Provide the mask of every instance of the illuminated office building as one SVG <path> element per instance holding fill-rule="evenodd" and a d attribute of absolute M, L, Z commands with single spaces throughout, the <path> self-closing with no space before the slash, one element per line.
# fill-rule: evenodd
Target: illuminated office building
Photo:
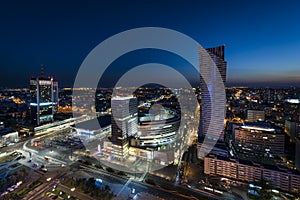
<path fill-rule="evenodd" d="M 212 107 L 210 99 L 210 92 L 212 89 L 212 87 L 216 87 L 214 83 L 217 81 L 216 75 L 212 77 L 210 77 L 209 83 L 205 83 L 204 79 L 200 76 L 201 99 L 200 121 L 199 137 L 202 137 L 208 134 L 208 130 L 209 124 L 212 119 L 211 118 L 211 112 Z M 224 84 L 226 83 L 226 73 L 227 63 L 224 59 L 224 51 L 225 47 L 224 45 L 216 47 L 206 49 L 209 54 L 214 62 L 213 73 L 216 74 L 218 70 L 220 74 Z M 211 136 L 215 138 L 212 139 L 218 139 L 223 140 L 223 134 L 215 133 L 210 133 Z M 201 70 L 200 73 L 201 75 Z"/>
<path fill-rule="evenodd" d="M 11 144 L 15 143 L 19 141 L 18 133 L 17 131 L 13 131 L 9 128 L 0 128 L 0 147 L 4 147 Z"/>
<path fill-rule="evenodd" d="M 181 117 L 175 110 L 169 109 L 160 111 L 162 112 L 155 114 L 148 113 L 144 115 L 139 117 L 139 122 L 138 131 L 137 135 L 135 139 L 135 146 L 145 148 L 154 148 L 166 145 L 172 144 L 175 140 L 179 130 Z"/>
<path fill-rule="evenodd" d="M 137 99 L 131 96 L 129 97 L 114 97 L 111 99 L 112 115 L 111 121 L 112 125 L 111 129 L 112 133 L 111 136 L 111 140 L 113 147 L 113 158 L 123 159 L 127 157 L 128 155 L 129 141 L 129 137 L 137 135 L 138 123 L 138 116 Z"/>
<path fill-rule="evenodd" d="M 261 110 L 253 110 L 249 109 L 248 111 L 247 109 L 247 121 L 250 122 L 264 121 L 265 119 L 265 111 Z"/>
<path fill-rule="evenodd" d="M 215 154 L 208 154 L 204 159 L 204 173 L 208 175 L 219 176 L 225 177 L 244 182 L 253 183 L 259 181 L 264 180 L 272 184 L 272 186 L 278 189 L 285 191 L 296 193 L 300 192 L 300 176 L 299 172 L 295 171 L 283 166 L 265 165 L 259 164 L 254 162 L 242 160 L 229 159 L 228 157 L 213 155 Z"/>
<path fill-rule="evenodd" d="M 286 120 L 285 121 L 285 131 L 290 138 L 291 143 L 292 142 L 295 142 L 296 138 L 300 136 L 300 121 Z"/>
<path fill-rule="evenodd" d="M 285 136 L 280 130 L 273 127 L 266 123 L 246 123 L 239 127 L 234 130 L 234 141 L 236 148 L 240 151 L 244 151 L 253 152 L 259 154 L 264 154 L 266 153 L 278 155 L 284 155 L 284 150 Z"/>
<path fill-rule="evenodd" d="M 59 93 L 58 83 L 57 81 L 53 81 L 53 109 L 54 113 L 58 112 L 59 100 L 58 92 Z"/>
<path fill-rule="evenodd" d="M 54 81 L 52 77 L 44 77 L 43 74 L 43 70 L 42 68 L 41 75 L 42 76 L 36 77 L 32 77 L 30 80 L 30 88 L 31 100 L 30 104 L 31 114 L 31 120 L 33 124 L 40 125 L 48 122 L 52 122 L 53 120 L 53 114 L 57 111 L 58 101 L 58 82 Z"/>

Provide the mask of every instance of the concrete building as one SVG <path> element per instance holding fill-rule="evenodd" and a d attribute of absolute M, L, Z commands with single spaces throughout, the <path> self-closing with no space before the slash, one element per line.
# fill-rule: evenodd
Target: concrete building
<path fill-rule="evenodd" d="M 289 137 L 290 135 L 290 140 L 291 142 L 295 142 L 296 139 L 299 135 L 300 137 L 300 121 L 289 120 L 285 120 L 285 132 L 286 132 Z"/>
<path fill-rule="evenodd" d="M 247 121 L 250 122 L 264 121 L 265 119 L 265 111 L 261 110 L 249 110 L 251 109 L 247 110 Z"/>
<path fill-rule="evenodd" d="M 225 157 L 209 154 L 204 159 L 204 173 L 208 175 L 216 175 L 233 179 L 248 183 L 256 182 L 261 180 L 265 180 L 271 183 L 273 187 L 284 191 L 296 193 L 299 192 L 300 187 L 300 173 L 289 169 L 285 167 L 277 166 L 262 165 L 255 163 L 247 161 L 231 159 Z"/>
<path fill-rule="evenodd" d="M 289 116 L 289 118 L 293 121 L 299 121 L 300 115 L 300 99 L 286 99 L 284 103 L 284 112 L 285 116 Z"/>
<path fill-rule="evenodd" d="M 285 136 L 280 130 L 275 128 L 271 126 L 266 126 L 269 124 L 263 123 L 246 123 L 239 127 L 234 130 L 234 140 L 235 146 L 238 150 L 242 151 L 244 150 L 251 151 L 255 153 L 261 154 L 270 153 L 268 154 L 282 155 L 284 154 L 284 150 Z"/>
<path fill-rule="evenodd" d="M 1 129 L 0 130 L 0 147 L 3 147 L 14 143 L 19 141 L 18 131 L 17 133 L 17 131 L 13 131 L 9 128 L 3 128 Z"/>
<path fill-rule="evenodd" d="M 296 140 L 295 144 L 296 146 L 295 161 L 295 167 L 299 172 L 300 170 L 300 137 L 297 137 Z"/>

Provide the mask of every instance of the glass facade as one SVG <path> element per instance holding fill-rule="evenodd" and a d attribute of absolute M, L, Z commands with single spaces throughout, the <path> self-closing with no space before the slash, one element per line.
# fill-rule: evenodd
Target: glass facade
<path fill-rule="evenodd" d="M 47 78 L 40 77 L 36 78 L 31 78 L 30 83 L 30 87 L 31 101 L 30 105 L 31 111 L 31 115 L 32 123 L 38 125 L 48 122 L 52 122 L 53 120 L 53 114 L 57 111 L 57 107 L 58 103 L 58 86 L 57 82 L 53 82 L 53 78 Z"/>

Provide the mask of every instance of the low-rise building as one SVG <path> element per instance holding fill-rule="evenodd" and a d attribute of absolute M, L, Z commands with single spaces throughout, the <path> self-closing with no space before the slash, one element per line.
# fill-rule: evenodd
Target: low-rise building
<path fill-rule="evenodd" d="M 14 143 L 19 141 L 19 139 L 18 132 L 16 131 L 11 130 L 10 128 L 3 128 L 1 129 L 0 130 L 0 147 L 3 147 Z"/>
<path fill-rule="evenodd" d="M 208 175 L 217 175 L 237 180 L 244 182 L 250 183 L 262 180 L 268 181 L 273 187 L 284 191 L 293 192 L 299 192 L 300 180 L 300 173 L 282 166 L 277 166 L 263 165 L 247 161 L 231 159 L 213 154 L 210 154 L 204 158 L 204 173 Z"/>
<path fill-rule="evenodd" d="M 265 111 L 263 110 L 253 110 L 249 109 L 248 111 L 247 109 L 247 121 L 251 122 L 264 121 L 265 119 Z"/>

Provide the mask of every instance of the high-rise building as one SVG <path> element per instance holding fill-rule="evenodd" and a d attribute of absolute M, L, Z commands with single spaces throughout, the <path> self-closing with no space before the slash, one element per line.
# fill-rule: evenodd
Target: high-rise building
<path fill-rule="evenodd" d="M 17 133 L 17 131 L 13 131 L 12 129 L 8 128 L 0 128 L 0 147 L 3 147 L 19 141 L 18 131 Z"/>
<path fill-rule="evenodd" d="M 247 109 L 247 121 L 251 122 L 264 121 L 265 119 L 265 111 L 261 110 L 253 110 L 249 109 L 248 111 Z"/>
<path fill-rule="evenodd" d="M 201 98 L 200 119 L 199 138 L 203 137 L 207 134 L 209 125 L 211 120 L 211 111 L 212 107 L 210 99 L 211 97 L 210 91 L 212 91 L 212 87 L 215 87 L 214 83 L 217 81 L 216 75 L 214 75 L 208 83 L 205 83 L 204 79 L 201 76 L 200 78 Z M 212 74 L 216 74 L 218 70 L 220 74 L 224 84 L 226 83 L 226 73 L 227 63 L 224 59 L 224 53 L 225 47 L 224 45 L 216 47 L 206 49 L 214 63 L 213 72 L 214 73 Z M 215 138 L 213 139 L 218 139 L 223 140 L 224 138 L 223 134 L 215 133 L 210 133 L 210 135 Z M 200 73 L 201 75 L 201 70 Z"/>
<path fill-rule="evenodd" d="M 38 77 L 32 77 L 30 80 L 30 88 L 31 100 L 30 104 L 31 114 L 31 120 L 33 124 L 40 125 L 44 123 L 51 122 L 53 121 L 53 114 L 57 111 L 58 101 L 58 82 L 54 81 L 52 77 L 44 77 L 43 70 L 42 68 L 41 73 L 42 74 Z"/>
<path fill-rule="evenodd" d="M 112 126 L 112 134 L 111 139 L 113 147 L 113 153 L 115 157 L 119 159 L 123 159 L 127 157 L 128 153 L 129 141 L 129 137 L 137 135 L 138 123 L 138 118 L 137 99 L 131 96 L 129 97 L 114 97 L 111 99 L 112 115 L 112 120 L 111 118 Z"/>
<path fill-rule="evenodd" d="M 292 99 L 286 99 L 284 102 L 284 115 L 288 117 L 291 121 L 299 121 L 300 119 L 300 99 L 296 98 Z"/>
<path fill-rule="evenodd" d="M 296 138 L 300 136 L 300 121 L 286 120 L 285 121 L 285 131 L 290 138 L 291 143 L 292 142 L 295 142 Z"/>
<path fill-rule="evenodd" d="M 58 92 L 59 93 L 58 83 L 57 81 L 53 81 L 53 107 L 54 113 L 58 112 L 59 100 Z"/>
<path fill-rule="evenodd" d="M 296 143 L 295 141 L 296 145 L 295 160 L 295 167 L 299 172 L 300 170 L 300 137 L 297 137 L 296 139 Z"/>

